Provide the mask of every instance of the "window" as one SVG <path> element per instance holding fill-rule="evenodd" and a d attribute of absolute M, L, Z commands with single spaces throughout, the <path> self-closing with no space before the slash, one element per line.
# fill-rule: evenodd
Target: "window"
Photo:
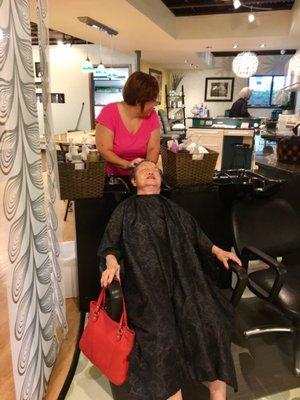
<path fill-rule="evenodd" d="M 276 96 L 281 89 L 285 86 L 285 76 L 253 76 L 249 78 L 249 86 L 252 90 L 252 95 L 248 102 L 250 107 L 270 107 L 275 106 L 275 100 Z"/>

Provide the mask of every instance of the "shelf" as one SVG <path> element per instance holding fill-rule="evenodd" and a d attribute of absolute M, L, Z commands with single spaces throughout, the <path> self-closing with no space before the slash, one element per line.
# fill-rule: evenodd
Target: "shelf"
<path fill-rule="evenodd" d="M 185 117 L 185 107 L 186 109 L 185 103 L 184 88 L 182 84 L 179 88 L 177 89 L 181 91 L 181 93 L 170 93 L 169 94 L 167 85 L 165 85 L 166 107 L 167 116 L 169 123 L 171 126 L 176 123 L 182 123 L 185 125 L 186 118 Z M 176 105 L 180 102 L 181 106 L 177 106 L 175 107 L 171 105 Z"/>

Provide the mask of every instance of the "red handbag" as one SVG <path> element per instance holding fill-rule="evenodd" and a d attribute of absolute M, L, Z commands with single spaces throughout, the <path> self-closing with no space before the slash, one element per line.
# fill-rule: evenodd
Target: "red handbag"
<path fill-rule="evenodd" d="M 97 301 L 90 301 L 90 311 L 88 321 L 81 338 L 79 344 L 80 349 L 85 355 L 110 381 L 116 385 L 122 385 L 126 380 L 128 371 L 130 354 L 134 344 L 135 332 L 128 328 L 127 321 L 127 317 L 124 299 L 123 300 L 123 312 L 119 323 L 112 320 L 104 308 L 106 289 L 103 288 Z"/>

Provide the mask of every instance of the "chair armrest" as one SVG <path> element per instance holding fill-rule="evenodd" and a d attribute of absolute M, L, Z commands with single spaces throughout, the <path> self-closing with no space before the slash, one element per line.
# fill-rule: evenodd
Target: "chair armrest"
<path fill-rule="evenodd" d="M 243 248 L 241 256 L 242 260 L 246 259 L 248 263 L 250 256 L 255 256 L 255 258 L 261 260 L 271 268 L 275 270 L 276 276 L 274 283 L 270 291 L 267 296 L 260 292 L 260 294 L 265 300 L 272 301 L 277 298 L 278 295 L 286 279 L 287 270 L 284 265 L 262 251 L 252 246 Z"/>
<path fill-rule="evenodd" d="M 248 281 L 248 277 L 247 272 L 245 268 L 241 267 L 233 261 L 229 259 L 228 263 L 229 267 L 232 272 L 236 274 L 237 278 L 237 283 L 233 292 L 230 300 L 231 304 L 235 307 L 237 306 L 240 300 L 247 285 Z"/>

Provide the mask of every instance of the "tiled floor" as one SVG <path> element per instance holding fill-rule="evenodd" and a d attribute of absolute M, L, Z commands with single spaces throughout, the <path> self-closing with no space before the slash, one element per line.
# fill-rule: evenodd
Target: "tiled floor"
<path fill-rule="evenodd" d="M 246 339 L 241 334 L 246 327 L 252 327 L 271 320 L 280 320 L 280 316 L 274 315 L 272 311 L 255 298 L 244 298 L 237 309 L 237 321 L 236 334 L 233 341 L 232 350 L 236 367 L 239 389 L 237 394 L 229 387 L 228 394 L 228 400 L 252 400 L 256 399 L 267 400 L 300 400 L 300 378 L 296 378 L 292 373 L 293 362 L 292 345 L 292 337 L 288 334 L 270 334 L 263 336 Z M 85 357 L 81 355 L 76 373 L 66 399 L 71 400 L 90 400 L 94 399 L 105 400 L 113 399 L 109 383 Z M 195 390 L 187 390 L 184 400 L 197 400 L 209 398 L 207 389 L 201 385 Z"/>

